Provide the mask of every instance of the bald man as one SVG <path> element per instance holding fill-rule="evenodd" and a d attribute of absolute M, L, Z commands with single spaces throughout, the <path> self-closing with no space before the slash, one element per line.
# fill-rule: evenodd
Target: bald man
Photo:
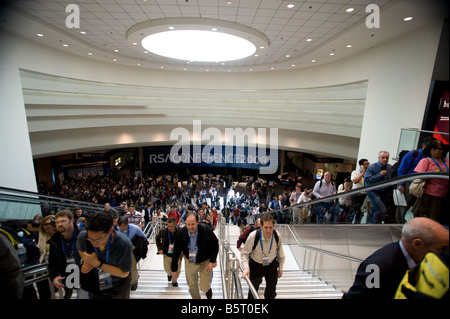
<path fill-rule="evenodd" d="M 449 231 L 440 224 L 430 219 L 418 217 L 410 220 L 403 225 L 401 239 L 397 242 L 389 244 L 376 251 L 360 264 L 356 274 L 354 282 L 348 293 L 344 294 L 343 299 L 393 299 L 399 285 L 407 270 L 413 268 L 422 261 L 426 253 L 430 252 L 434 252 L 438 254 L 449 249 Z"/>

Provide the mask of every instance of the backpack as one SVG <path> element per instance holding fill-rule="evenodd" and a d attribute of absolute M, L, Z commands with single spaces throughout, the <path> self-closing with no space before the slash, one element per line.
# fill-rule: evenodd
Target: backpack
<path fill-rule="evenodd" d="M 449 270 L 448 266 L 449 260 L 448 251 L 439 255 L 432 252 L 427 253 L 421 263 L 414 268 L 407 271 L 399 285 L 394 299 L 448 299 L 449 279 Z"/>
<path fill-rule="evenodd" d="M 252 248 L 252 252 L 255 249 L 260 239 L 261 229 L 262 228 L 260 228 L 256 230 L 256 233 L 253 246 Z M 279 242 L 279 238 L 277 233 L 275 229 L 273 233 L 277 246 Z"/>
<path fill-rule="evenodd" d="M 24 236 L 19 236 L 14 228 L 7 226 L 2 226 L 0 229 L 0 233 L 8 238 L 17 251 L 19 243 L 23 245 L 26 250 L 26 255 L 24 260 L 22 261 L 23 263 L 22 267 L 30 266 L 38 263 L 40 258 L 40 250 L 36 245 L 31 238 L 28 238 Z"/>
<path fill-rule="evenodd" d="M 401 164 L 403 157 L 409 152 L 405 150 L 404 150 L 400 152 L 399 156 L 399 160 L 394 164 L 392 166 L 388 171 L 386 175 L 386 179 L 391 179 L 397 177 L 398 177 L 398 169 Z M 419 152 L 418 150 L 414 150 L 414 152 L 413 159 L 411 163 L 416 159 L 419 154 Z"/>

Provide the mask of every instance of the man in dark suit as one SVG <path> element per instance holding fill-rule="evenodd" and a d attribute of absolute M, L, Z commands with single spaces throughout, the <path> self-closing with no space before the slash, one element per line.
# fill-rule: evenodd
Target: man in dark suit
<path fill-rule="evenodd" d="M 438 254 L 449 249 L 449 231 L 439 223 L 427 218 L 414 218 L 409 221 L 403 226 L 401 239 L 397 242 L 391 243 L 381 248 L 368 257 L 360 265 L 357 271 L 353 285 L 346 294 L 344 294 L 343 299 L 393 299 L 399 285 L 407 270 L 411 269 L 421 262 L 426 253 L 431 251 Z"/>
<path fill-rule="evenodd" d="M 199 284 L 198 278 L 200 277 L 200 289 L 205 292 L 208 299 L 211 299 L 212 293 L 210 282 L 212 272 L 217 263 L 216 261 L 219 249 L 218 240 L 211 228 L 207 225 L 199 223 L 199 219 L 197 214 L 193 212 L 189 212 L 186 217 L 186 226 L 179 231 L 175 243 L 173 253 L 171 267 L 172 273 L 172 277 L 175 281 L 178 276 L 178 258 L 182 252 L 185 260 L 185 268 L 186 280 L 189 287 L 189 292 L 193 299 L 200 299 Z"/>

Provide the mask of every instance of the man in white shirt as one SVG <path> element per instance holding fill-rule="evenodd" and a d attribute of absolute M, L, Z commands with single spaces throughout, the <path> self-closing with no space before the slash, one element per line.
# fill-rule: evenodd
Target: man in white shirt
<path fill-rule="evenodd" d="M 360 167 L 353 171 L 351 175 L 351 180 L 353 184 L 351 189 L 356 189 L 364 186 L 364 175 L 366 171 L 370 164 L 367 159 L 360 159 L 358 163 Z M 352 220 L 354 214 L 355 220 L 355 224 L 361 223 L 362 213 L 361 208 L 366 198 L 366 193 L 364 192 L 362 193 L 355 194 L 351 196 L 351 204 Z"/>
<path fill-rule="evenodd" d="M 129 222 L 130 223 L 135 225 L 141 228 L 143 228 L 145 223 L 143 215 L 139 212 L 135 210 L 135 207 L 132 203 L 129 207 L 129 212 L 126 213 L 126 217 L 128 218 Z"/>
<path fill-rule="evenodd" d="M 325 171 L 323 180 L 317 181 L 313 189 L 313 193 L 316 198 L 323 198 L 331 195 L 336 194 L 336 188 L 334 183 L 331 179 L 331 174 L 329 171 Z M 318 214 L 317 219 L 317 223 L 326 223 L 325 216 L 328 212 L 328 218 L 330 222 L 334 222 L 334 212 L 332 208 L 333 200 L 325 201 L 317 204 L 317 210 Z"/>
<path fill-rule="evenodd" d="M 264 276 L 266 285 L 264 296 L 267 299 L 274 299 L 276 296 L 276 287 L 278 279 L 282 276 L 285 257 L 282 246 L 281 235 L 274 228 L 274 218 L 270 212 L 262 214 L 261 221 L 261 230 L 251 232 L 246 241 L 244 247 L 241 251 L 241 262 L 244 268 L 243 277 L 249 276 L 252 283 L 257 291 Z M 248 298 L 253 300 L 253 295 L 249 292 Z"/>
<path fill-rule="evenodd" d="M 292 192 L 290 197 L 289 200 L 291 206 L 296 205 L 301 195 L 301 185 L 299 182 L 296 186 L 295 191 Z M 293 207 L 292 209 L 293 219 L 293 223 L 296 224 L 300 223 L 300 208 L 296 207 Z"/>

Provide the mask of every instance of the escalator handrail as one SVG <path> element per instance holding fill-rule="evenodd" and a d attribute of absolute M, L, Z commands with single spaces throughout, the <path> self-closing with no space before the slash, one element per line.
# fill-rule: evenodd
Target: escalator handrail
<path fill-rule="evenodd" d="M 403 182 L 407 182 L 411 181 L 415 179 L 428 179 L 432 178 L 449 179 L 449 172 L 424 172 L 420 173 L 410 174 L 375 183 L 373 184 L 358 188 L 328 196 L 319 199 L 317 198 L 305 203 L 296 204 L 288 207 L 287 208 L 275 209 L 270 212 L 274 213 L 286 210 L 293 208 L 299 208 L 304 206 L 313 205 L 322 202 L 328 202 L 335 199 L 339 198 L 343 196 L 349 196 L 365 192 L 371 191 L 389 186 L 396 185 Z"/>

